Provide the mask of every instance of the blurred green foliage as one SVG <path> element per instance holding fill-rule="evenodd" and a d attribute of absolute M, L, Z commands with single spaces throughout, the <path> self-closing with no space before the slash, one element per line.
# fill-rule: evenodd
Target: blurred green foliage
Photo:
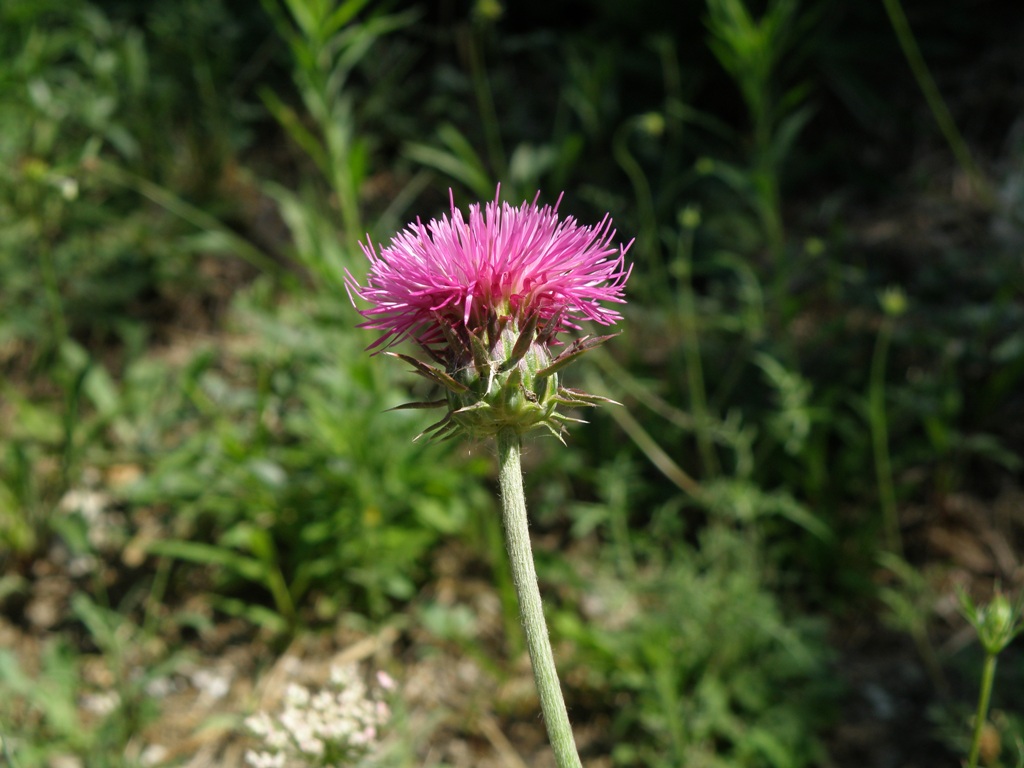
<path fill-rule="evenodd" d="M 662 766 L 699 765 L 787 767 L 818 764 L 824 755 L 811 734 L 830 720 L 829 703 L 838 692 L 828 680 L 820 626 L 785 619 L 775 597 L 764 583 L 763 564 L 750 556 L 757 543 L 725 526 L 713 526 L 701 536 L 698 549 L 682 548 L 659 557 L 633 575 L 627 593 L 607 566 L 588 576 L 598 584 L 587 596 L 592 615 L 589 622 L 570 612 L 559 613 L 556 631 L 580 643 L 577 660 L 585 680 L 610 701 L 627 691 L 629 706 L 610 707 L 614 764 Z"/>
<path fill-rule="evenodd" d="M 364 268 L 357 241 L 385 239 L 406 221 L 468 200 L 543 198 L 586 222 L 610 211 L 635 263 L 623 337 L 579 369 L 589 388 L 625 402 L 573 432 L 569 450 L 532 444 L 527 479 L 537 533 L 567 546 L 537 552 L 550 608 L 577 712 L 610 725 L 597 748 L 617 765 L 804 766 L 826 762 L 822 738 L 837 701 L 824 622 L 884 604 L 937 679 L 923 533 L 901 530 L 900 510 L 1018 487 L 1024 451 L 1024 276 L 1020 262 L 1024 165 L 1018 107 L 996 95 L 988 114 L 953 84 L 987 76 L 975 56 L 1003 17 L 979 21 L 951 3 L 906 10 L 957 118 L 970 116 L 967 142 L 1002 149 L 981 161 L 1001 202 L 955 198 L 949 168 L 912 162 L 942 145 L 882 10 L 825 0 L 596 3 L 582 17 L 576 4 L 432 4 L 315 0 L 133 2 L 7 0 L 0 9 L 0 609 L 31 636 L 27 608 L 47 563 L 91 562 L 93 577 L 70 576 L 67 610 L 37 660 L 0 654 L 0 735 L 19 766 L 46 765 L 63 754 L 96 755 L 97 765 L 130 765 L 123 749 L 159 711 L 145 702 L 142 667 L 163 671 L 188 644 L 182 626 L 201 633 L 224 614 L 240 618 L 275 644 L 346 618 L 369 626 L 417 618 L 471 643 L 472 616 L 414 606 L 438 543 L 454 537 L 481 549 L 510 627 L 517 621 L 492 507 L 488 450 L 411 443 L 426 423 L 413 411 L 387 412 L 420 385 L 387 360 L 369 356 L 343 281 Z M 119 703 L 95 724 L 78 706 L 96 687 L 81 671 L 91 656 L 113 669 Z M 68 500 L 84 488 L 106 494 L 111 530 Z M 518 652 L 512 639 L 474 650 L 497 670 Z M 130 652 L 165 630 L 181 642 L 141 661 Z M 902 195 L 931 201 L 907 214 L 893 205 Z M 183 601 L 196 592 L 210 611 L 198 616 Z M 1019 717 L 1003 716 L 1006 742 L 1019 732 Z M 133 483 L 107 481 L 129 467 Z"/>
<path fill-rule="evenodd" d="M 188 437 L 170 451 L 164 449 L 149 475 L 130 492 L 132 503 L 168 505 L 175 510 L 171 539 L 152 542 L 150 552 L 224 568 L 222 589 L 231 596 L 217 605 L 278 630 L 295 631 L 299 606 L 316 597 L 321 620 L 346 612 L 357 612 L 378 620 L 415 594 L 422 559 L 440 537 L 464 531 L 472 514 L 488 514 L 493 504 L 475 479 L 486 475 L 487 461 L 456 461 L 452 452 L 412 443 L 411 438 L 427 424 L 422 414 L 384 413 L 404 399 L 390 367 L 365 354 L 334 299 L 279 306 L 271 313 L 251 307 L 240 311 L 248 348 L 228 378 L 212 350 L 189 365 L 188 381 L 181 384 L 196 412 Z"/>
<path fill-rule="evenodd" d="M 152 633 L 132 623 L 117 611 L 102 607 L 81 591 L 73 597 L 71 608 L 98 653 L 83 653 L 64 637 L 56 636 L 43 642 L 34 674 L 26 671 L 16 655 L 7 649 L 0 650 L 0 682 L 6 693 L 0 709 L 6 755 L 11 766 L 53 765 L 53 761 L 88 756 L 91 766 L 130 766 L 139 764 L 137 736 L 160 712 L 148 688 L 171 672 L 180 661 L 177 652 L 155 661 L 151 657 Z M 97 684 L 97 669 L 111 676 L 113 685 Z"/>

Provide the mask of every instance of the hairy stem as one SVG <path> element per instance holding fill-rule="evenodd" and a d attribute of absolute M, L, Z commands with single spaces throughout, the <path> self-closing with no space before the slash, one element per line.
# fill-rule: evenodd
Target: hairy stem
<path fill-rule="evenodd" d="M 581 768 L 557 674 L 542 607 L 530 542 L 521 468 L 521 438 L 513 429 L 507 428 L 498 432 L 499 477 L 505 538 L 527 643 L 547 731 L 559 768 Z"/>

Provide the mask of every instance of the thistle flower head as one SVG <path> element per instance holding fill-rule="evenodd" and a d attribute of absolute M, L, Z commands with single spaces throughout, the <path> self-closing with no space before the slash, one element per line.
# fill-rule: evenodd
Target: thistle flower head
<path fill-rule="evenodd" d="M 371 241 L 361 247 L 372 264 L 365 288 L 348 275 L 349 290 L 374 306 L 361 312 L 367 319 L 359 327 L 385 331 L 371 347 L 388 346 L 409 337 L 429 346 L 446 342 L 440 324 L 460 325 L 473 333 L 485 327 L 493 316 L 506 316 L 521 324 L 536 317 L 539 332 L 553 337 L 559 331 L 578 328 L 580 319 L 608 325 L 620 320 L 620 314 L 600 302 L 623 303 L 622 292 L 629 274 L 624 257 L 627 248 L 611 245 L 616 233 L 608 216 L 595 227 L 581 227 L 572 216 L 559 220 L 557 205 L 538 207 L 537 198 L 516 208 L 495 198 L 482 210 L 479 204 L 470 206 L 468 222 L 451 201 L 451 214 L 424 224 L 419 218 L 378 252 Z"/>
<path fill-rule="evenodd" d="M 463 430 L 476 435 L 491 434 L 508 425 L 522 432 L 543 424 L 559 435 L 564 418 L 555 411 L 556 404 L 591 404 L 602 399 L 558 387 L 556 371 L 580 353 L 610 337 L 579 339 L 555 357 L 551 348 L 562 343 L 558 335 L 579 328 L 584 320 L 611 326 L 622 316 L 607 304 L 624 303 L 623 291 L 631 270 L 624 260 L 630 244 L 618 247 L 609 215 L 594 227 L 580 226 L 573 217 L 560 218 L 556 206 L 538 206 L 538 197 L 517 207 L 499 201 L 498 194 L 490 204 L 470 206 L 467 220 L 451 199 L 451 214 L 425 223 L 418 219 L 379 250 L 369 240 L 362 247 L 371 264 L 365 287 L 349 274 L 346 281 L 351 298 L 358 297 L 370 303 L 360 327 L 384 332 L 369 348 L 383 350 L 407 338 L 416 342 L 445 369 L 441 370 L 401 354 L 421 374 L 446 388 L 448 400 L 412 406 L 449 405 L 449 414 L 435 426 L 439 435 Z"/>

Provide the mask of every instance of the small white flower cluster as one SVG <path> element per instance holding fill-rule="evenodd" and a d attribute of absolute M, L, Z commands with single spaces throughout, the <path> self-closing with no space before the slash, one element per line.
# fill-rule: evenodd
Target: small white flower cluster
<path fill-rule="evenodd" d="M 317 693 L 294 682 L 287 687 L 283 710 L 274 717 L 262 711 L 246 719 L 245 723 L 250 732 L 261 739 L 263 750 L 247 750 L 246 761 L 253 768 L 320 768 L 363 765 L 378 746 L 381 730 L 392 714 L 387 704 L 374 696 L 365 684 L 355 666 L 332 668 L 328 685 Z M 391 691 L 396 684 L 386 673 L 377 672 L 377 682 L 383 690 Z"/>

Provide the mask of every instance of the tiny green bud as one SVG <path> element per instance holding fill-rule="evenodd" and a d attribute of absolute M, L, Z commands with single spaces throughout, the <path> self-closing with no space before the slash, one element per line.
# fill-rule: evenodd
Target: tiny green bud
<path fill-rule="evenodd" d="M 669 265 L 669 272 L 672 277 L 682 280 L 689 280 L 691 273 L 691 266 L 689 260 L 685 258 L 675 258 Z"/>
<path fill-rule="evenodd" d="M 825 252 L 826 246 L 825 242 L 821 238 L 815 237 L 808 237 L 804 243 L 804 248 L 805 252 L 808 256 L 815 257 L 821 256 Z"/>
<path fill-rule="evenodd" d="M 21 170 L 25 177 L 33 181 L 41 181 L 46 177 L 50 170 L 49 166 L 44 160 L 37 158 L 30 158 L 22 163 Z"/>
<path fill-rule="evenodd" d="M 887 316 L 892 317 L 898 317 L 906 312 L 908 303 L 906 295 L 900 286 L 890 286 L 879 293 L 878 297 L 880 305 Z"/>
<path fill-rule="evenodd" d="M 997 593 L 990 604 L 982 611 L 982 620 L 978 629 L 980 639 L 987 652 L 994 654 L 1001 652 L 1013 637 L 1016 623 L 1019 617 L 1008 599 L 1001 593 Z"/>
<path fill-rule="evenodd" d="M 1003 594 L 999 593 L 994 598 L 988 609 L 988 614 L 986 617 L 986 625 L 991 628 L 991 631 L 1001 634 L 1005 634 L 1011 630 L 1014 617 L 1014 611 L 1009 601 Z"/>
<path fill-rule="evenodd" d="M 693 205 L 688 205 L 679 212 L 678 217 L 679 223 L 684 229 L 695 230 L 701 225 L 701 211 L 699 206 Z"/>
<path fill-rule="evenodd" d="M 657 112 L 648 112 L 640 117 L 640 126 L 646 133 L 654 137 L 660 136 L 665 131 L 665 120 L 663 115 Z"/>
<path fill-rule="evenodd" d="M 993 656 L 997 655 L 1019 634 L 1024 630 L 1022 622 L 1021 602 L 1014 604 L 998 589 L 989 604 L 980 606 L 973 603 L 965 591 L 959 590 L 959 599 L 962 613 L 975 630 L 986 653 Z"/>
<path fill-rule="evenodd" d="M 696 160 L 695 169 L 699 175 L 711 175 L 715 170 L 716 166 L 715 162 L 712 158 L 704 156 Z"/>
<path fill-rule="evenodd" d="M 500 19 L 504 13 L 504 8 L 498 0 L 477 0 L 473 12 L 474 16 L 479 20 L 492 22 Z"/>

